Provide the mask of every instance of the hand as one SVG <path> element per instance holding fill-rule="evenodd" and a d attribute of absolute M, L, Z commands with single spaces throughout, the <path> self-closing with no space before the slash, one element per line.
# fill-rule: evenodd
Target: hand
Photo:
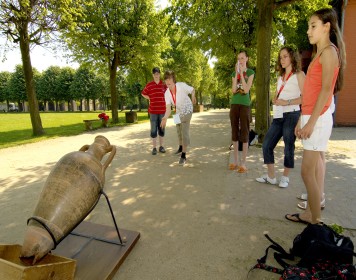
<path fill-rule="evenodd" d="M 192 98 L 192 102 L 195 106 L 196 102 L 196 97 L 194 95 Z"/>
<path fill-rule="evenodd" d="M 288 101 L 283 99 L 277 99 L 274 101 L 274 105 L 280 106 L 284 106 L 288 104 Z"/>
<path fill-rule="evenodd" d="M 235 70 L 236 74 L 239 73 L 240 69 L 239 70 L 239 65 L 238 61 L 235 65 Z"/>
<path fill-rule="evenodd" d="M 160 124 L 160 127 L 164 129 L 166 125 L 167 119 L 166 118 L 162 118 L 162 120 Z"/>
<path fill-rule="evenodd" d="M 312 134 L 314 129 L 314 125 L 313 125 L 308 121 L 304 127 L 298 130 L 296 136 L 300 139 L 309 139 Z"/>

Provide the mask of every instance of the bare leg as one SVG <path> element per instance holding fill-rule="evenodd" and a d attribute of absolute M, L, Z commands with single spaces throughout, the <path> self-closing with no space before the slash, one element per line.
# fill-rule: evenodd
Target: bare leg
<path fill-rule="evenodd" d="M 325 152 L 320 152 L 320 158 L 319 163 L 318 161 L 319 166 L 318 170 L 322 172 L 317 173 L 317 177 L 318 183 L 320 187 L 320 194 L 322 198 L 321 197 L 321 201 L 325 192 L 325 181 L 326 167 Z"/>
<path fill-rule="evenodd" d="M 246 160 L 248 148 L 248 142 L 244 143 L 243 144 L 242 154 L 241 165 L 242 167 L 246 167 Z"/>
<path fill-rule="evenodd" d="M 321 221 L 321 212 L 320 205 L 321 197 L 320 192 L 321 186 L 319 186 L 318 177 L 319 172 L 324 172 L 320 168 L 320 161 L 321 157 L 319 152 L 304 150 L 303 153 L 302 165 L 301 168 L 302 178 L 306 187 L 308 195 L 308 206 L 310 207 L 311 219 L 311 223 L 317 223 Z M 307 220 L 303 217 L 307 217 L 308 211 L 302 214 L 303 220 Z"/>
<path fill-rule="evenodd" d="M 283 172 L 283 176 L 288 177 L 289 177 L 290 169 L 290 168 L 285 167 Z"/>
<path fill-rule="evenodd" d="M 233 155 L 234 163 L 237 167 L 238 165 L 238 142 L 236 141 L 231 142 L 233 143 Z"/>
<path fill-rule="evenodd" d="M 268 173 L 268 177 L 272 179 L 275 178 L 275 170 L 273 162 L 272 164 L 267 164 Z"/>
<path fill-rule="evenodd" d="M 163 146 L 164 142 L 164 137 L 159 136 L 159 140 L 160 146 L 164 147 Z"/>
<path fill-rule="evenodd" d="M 156 148 L 157 141 L 155 140 L 158 138 L 152 138 L 152 142 L 153 148 Z"/>
<path fill-rule="evenodd" d="M 185 153 L 186 153 L 187 149 L 187 146 L 186 145 L 182 145 L 182 152 Z"/>

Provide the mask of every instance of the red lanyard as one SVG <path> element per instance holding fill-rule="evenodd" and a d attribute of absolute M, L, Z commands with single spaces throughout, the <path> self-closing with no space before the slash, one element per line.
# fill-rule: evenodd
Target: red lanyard
<path fill-rule="evenodd" d="M 291 76 L 293 73 L 293 71 L 291 71 L 287 77 L 286 80 L 283 81 L 282 85 L 279 90 L 277 96 L 276 100 L 277 99 L 278 99 L 280 94 L 288 80 Z"/>
<path fill-rule="evenodd" d="M 176 84 L 174 89 L 175 93 L 174 96 L 171 90 L 170 91 L 173 101 L 175 108 L 176 106 L 176 90 L 177 92 L 176 88 Z"/>

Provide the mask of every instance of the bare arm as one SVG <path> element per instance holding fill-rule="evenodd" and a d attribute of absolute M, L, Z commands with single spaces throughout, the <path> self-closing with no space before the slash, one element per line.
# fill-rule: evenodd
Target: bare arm
<path fill-rule="evenodd" d="M 164 117 L 162 119 L 160 126 L 163 128 L 165 128 L 167 120 L 169 117 L 171 113 L 171 104 L 166 104 L 166 111 Z"/>
<path fill-rule="evenodd" d="M 245 93 L 247 94 L 249 92 L 253 82 L 254 77 L 254 73 L 253 75 L 249 76 L 247 81 L 247 83 L 243 77 L 241 78 L 241 82 Z"/>

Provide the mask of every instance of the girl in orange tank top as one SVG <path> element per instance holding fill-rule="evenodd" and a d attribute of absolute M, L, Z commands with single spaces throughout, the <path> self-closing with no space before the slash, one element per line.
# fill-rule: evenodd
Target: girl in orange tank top
<path fill-rule="evenodd" d="M 332 9 L 322 9 L 315 12 L 309 19 L 307 34 L 310 42 L 313 46 L 316 54 L 308 69 L 302 93 L 302 115 L 295 129 L 295 133 L 298 138 L 302 140 L 303 146 L 303 156 L 301 168 L 301 173 L 307 192 L 307 200 L 303 205 L 306 211 L 300 214 L 288 214 L 284 217 L 292 222 L 311 223 L 317 224 L 321 222 L 321 207 L 325 207 L 325 198 L 323 198 L 324 188 L 325 166 L 325 153 L 328 140 L 331 134 L 332 124 L 332 114 L 329 108 L 331 103 L 333 93 L 338 91 L 342 88 L 343 80 L 343 74 L 345 63 L 345 52 L 343 40 L 338 26 L 337 13 Z"/>

